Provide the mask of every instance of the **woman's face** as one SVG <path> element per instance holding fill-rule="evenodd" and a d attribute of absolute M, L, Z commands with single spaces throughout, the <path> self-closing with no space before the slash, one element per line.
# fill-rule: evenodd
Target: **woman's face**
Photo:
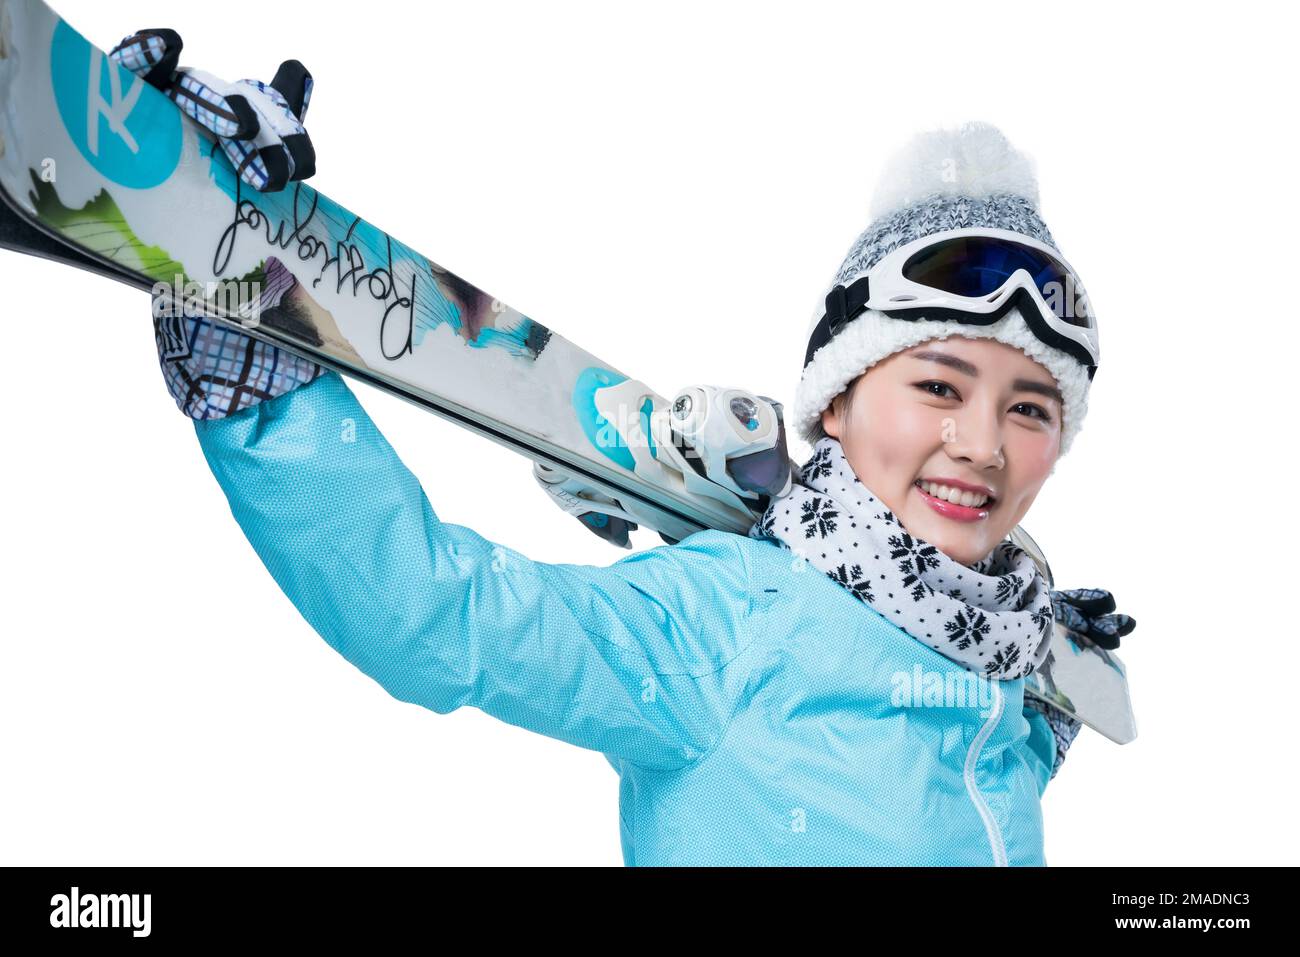
<path fill-rule="evenodd" d="M 888 357 L 864 373 L 822 413 L 822 425 L 828 435 L 837 438 L 859 480 L 874 492 L 912 535 L 926 541 L 960 563 L 970 565 L 983 558 L 1022 520 L 1049 474 L 1060 450 L 1062 405 L 1053 375 L 1017 348 L 995 340 L 953 337 L 928 341 Z M 987 502 L 949 490 L 954 482 L 985 490 Z M 949 489 L 922 488 L 922 482 L 949 483 Z"/>

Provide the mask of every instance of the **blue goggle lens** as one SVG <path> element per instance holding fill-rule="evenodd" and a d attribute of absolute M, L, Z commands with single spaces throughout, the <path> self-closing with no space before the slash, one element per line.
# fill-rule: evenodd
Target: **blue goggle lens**
<path fill-rule="evenodd" d="M 908 280 L 952 295 L 973 298 L 984 298 L 996 293 L 1017 270 L 1024 269 L 1030 276 L 1052 312 L 1063 321 L 1086 328 L 1091 324 L 1087 312 L 1078 301 L 1083 292 L 1060 261 L 1034 248 L 996 237 L 966 236 L 941 241 L 916 253 L 903 265 L 902 274 Z"/>

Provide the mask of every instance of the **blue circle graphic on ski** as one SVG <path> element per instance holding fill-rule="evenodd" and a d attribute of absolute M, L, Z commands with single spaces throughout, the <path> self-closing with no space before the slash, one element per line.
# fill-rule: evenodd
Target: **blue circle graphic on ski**
<path fill-rule="evenodd" d="M 121 185 L 145 190 L 163 183 L 175 169 L 181 156 L 182 138 L 181 114 L 172 103 L 145 81 L 116 64 L 61 20 L 54 30 L 50 53 L 51 77 L 58 110 L 68 134 L 85 159 L 104 176 Z M 96 94 L 91 99 L 92 79 Z M 147 137 L 136 134 L 147 130 Z"/>

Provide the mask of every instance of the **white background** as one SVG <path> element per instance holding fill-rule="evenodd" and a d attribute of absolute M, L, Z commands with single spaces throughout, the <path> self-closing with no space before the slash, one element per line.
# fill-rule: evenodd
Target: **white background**
<path fill-rule="evenodd" d="M 792 399 L 808 317 L 865 216 L 881 160 L 917 130 L 981 117 L 1038 160 L 1045 220 L 1085 279 L 1102 326 L 1103 357 L 1084 430 L 1025 520 L 1064 587 L 1108 586 L 1140 626 L 1124 643 L 1141 736 L 1123 748 L 1085 730 L 1043 801 L 1051 864 L 1295 864 L 1294 550 L 1296 193 L 1294 24 L 1268 5 L 1090 5 L 1071 15 L 1040 4 L 702 5 L 324 3 L 60 0 L 59 12 L 103 49 L 140 27 L 174 26 L 187 42 L 182 62 L 230 78 L 271 77 L 281 58 L 301 58 L 317 79 L 307 125 L 319 154 L 314 185 L 484 289 L 667 393 L 691 381 L 736 385 Z M 617 778 L 602 756 L 519 730 L 466 707 L 446 717 L 395 700 L 328 647 L 296 613 L 244 539 L 158 371 L 145 295 L 72 269 L 0 253 L 0 310 L 6 335 L 0 496 L 5 514 L 0 691 L 0 863 L 49 865 L 302 863 L 619 864 Z M 438 515 L 541 560 L 606 564 L 623 557 L 550 505 L 519 457 L 355 382 L 365 407 L 423 483 Z"/>

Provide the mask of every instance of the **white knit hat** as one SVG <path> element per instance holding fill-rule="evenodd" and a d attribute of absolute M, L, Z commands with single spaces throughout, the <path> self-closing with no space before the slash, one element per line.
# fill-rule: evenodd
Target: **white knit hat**
<path fill-rule="evenodd" d="M 825 297 L 836 285 L 848 286 L 890 252 L 914 240 L 948 230 L 981 226 L 1021 232 L 1060 251 L 1038 212 L 1038 188 L 1031 160 L 1014 149 L 997 127 L 973 121 L 956 130 L 938 130 L 918 135 L 892 159 L 872 201 L 870 226 L 855 241 L 818 304 L 808 330 L 809 340 L 826 311 Z M 1091 377 L 1087 368 L 1076 358 L 1043 342 L 1028 327 L 1017 307 L 990 325 L 968 325 L 939 320 L 905 320 L 868 309 L 845 325 L 824 345 L 807 357 L 789 419 L 796 432 L 812 445 L 824 434 L 820 424 L 821 413 L 858 375 L 886 357 L 928 340 L 955 336 L 996 339 L 1019 349 L 1051 372 L 1064 398 L 1060 457 L 1067 453 L 1085 418 Z"/>

